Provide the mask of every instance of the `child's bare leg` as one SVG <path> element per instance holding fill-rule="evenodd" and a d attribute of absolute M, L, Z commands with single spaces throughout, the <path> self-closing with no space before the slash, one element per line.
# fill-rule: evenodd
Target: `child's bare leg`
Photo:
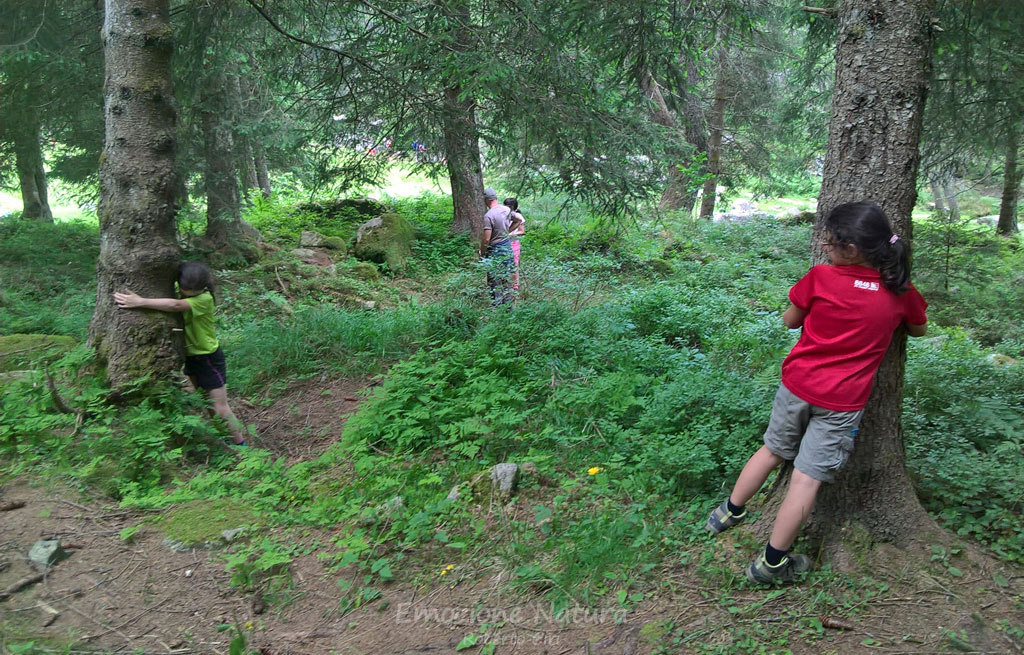
<path fill-rule="evenodd" d="M 226 388 L 223 386 L 216 389 L 209 389 L 208 393 L 213 403 L 215 413 L 225 421 L 232 436 L 232 439 L 235 444 L 241 444 L 245 442 L 244 429 L 241 423 L 233 413 L 227 401 Z"/>
<path fill-rule="evenodd" d="M 729 499 L 731 503 L 737 507 L 743 507 L 754 496 L 764 483 L 772 471 L 782 463 L 783 459 L 770 451 L 766 446 L 762 446 L 748 461 L 742 470 L 735 484 Z"/>
<path fill-rule="evenodd" d="M 778 512 L 769 541 L 772 547 L 781 551 L 789 551 L 799 533 L 803 523 L 809 515 L 814 506 L 816 495 L 822 483 L 794 468 L 787 493 Z"/>

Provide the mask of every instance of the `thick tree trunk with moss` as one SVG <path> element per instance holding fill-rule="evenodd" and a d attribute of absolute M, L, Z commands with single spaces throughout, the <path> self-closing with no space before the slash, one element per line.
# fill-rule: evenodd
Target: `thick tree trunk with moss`
<path fill-rule="evenodd" d="M 812 245 L 813 264 L 828 261 L 822 245 L 824 219 L 833 208 L 844 202 L 870 200 L 882 205 L 900 239 L 912 240 L 911 212 L 915 204 L 920 134 L 932 52 L 931 22 L 935 0 L 908 0 L 899 4 L 874 0 L 843 0 L 838 13 L 836 79 L 825 164 Z M 852 532 L 872 539 L 900 543 L 936 527 L 920 504 L 906 470 L 901 415 L 906 349 L 906 332 L 898 329 L 875 377 L 874 385 L 856 440 L 855 451 L 834 484 L 821 486 L 815 510 L 804 530 L 810 539 L 836 555 L 843 553 L 843 539 Z M 788 464 L 779 476 L 765 512 L 774 515 L 793 468 Z M 770 521 L 758 528 L 770 531 Z"/>
<path fill-rule="evenodd" d="M 911 212 L 915 204 L 921 128 L 933 46 L 930 26 L 935 6 L 935 0 L 908 0 L 898 3 L 875 0 L 844 0 L 839 7 L 836 60 L 836 79 L 827 150 L 812 249 L 814 263 L 827 261 L 820 245 L 824 218 L 836 206 L 849 201 L 872 200 L 882 205 L 900 239 L 912 239 Z M 917 529 L 934 525 L 920 505 L 906 470 L 901 416 L 907 335 L 898 329 L 878 371 L 850 462 L 834 484 L 822 486 L 808 534 L 833 546 L 842 539 L 842 528 L 851 523 L 862 525 L 874 539 L 899 542 L 913 536 Z"/>
<path fill-rule="evenodd" d="M 184 344 L 176 329 L 181 319 L 175 314 L 145 310 L 121 310 L 113 302 L 112 293 L 126 289 L 147 297 L 172 297 L 179 256 L 174 213 L 176 131 L 171 71 L 173 36 L 169 19 L 168 0 L 107 0 L 102 36 L 106 66 L 104 89 L 105 140 L 100 169 L 100 251 L 97 267 L 97 298 L 88 341 L 107 365 L 109 382 L 116 389 L 148 373 L 159 379 L 169 377 L 181 368 Z"/>
<path fill-rule="evenodd" d="M 209 80 L 203 93 L 201 114 L 204 140 L 205 171 L 204 178 L 207 201 L 207 226 L 204 237 L 205 245 L 220 254 L 229 256 L 240 255 L 249 261 L 258 258 L 258 232 L 241 218 L 240 194 L 235 162 L 235 148 L 231 120 L 232 114 L 224 77 L 217 74 Z"/>
<path fill-rule="evenodd" d="M 8 129 L 12 137 L 23 204 L 23 218 L 34 219 L 46 222 L 53 222 L 51 209 L 48 203 L 46 178 L 40 141 L 40 126 L 38 120 L 27 118 L 22 121 L 14 120 Z"/>
<path fill-rule="evenodd" d="M 1018 231 L 1017 212 L 1021 180 L 1023 171 L 1018 167 L 1018 153 L 1020 133 L 1020 125 L 1015 123 L 1008 128 L 1004 164 L 1004 181 L 1001 199 L 997 229 L 998 234 L 1006 236 L 1015 235 Z"/>

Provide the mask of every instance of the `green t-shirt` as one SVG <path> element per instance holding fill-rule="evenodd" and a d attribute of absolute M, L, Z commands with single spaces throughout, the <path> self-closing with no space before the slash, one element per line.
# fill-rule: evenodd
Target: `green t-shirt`
<path fill-rule="evenodd" d="M 186 355 L 200 355 L 213 353 L 218 349 L 219 345 L 214 325 L 214 300 L 210 292 L 206 291 L 196 296 L 185 298 L 192 310 L 184 312 Z"/>

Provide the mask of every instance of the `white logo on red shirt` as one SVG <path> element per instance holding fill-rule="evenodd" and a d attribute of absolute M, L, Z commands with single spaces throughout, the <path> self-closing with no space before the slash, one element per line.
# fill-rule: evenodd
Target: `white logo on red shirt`
<path fill-rule="evenodd" d="M 855 280 L 853 285 L 857 288 L 873 291 L 878 291 L 880 287 L 878 282 L 871 281 Z"/>

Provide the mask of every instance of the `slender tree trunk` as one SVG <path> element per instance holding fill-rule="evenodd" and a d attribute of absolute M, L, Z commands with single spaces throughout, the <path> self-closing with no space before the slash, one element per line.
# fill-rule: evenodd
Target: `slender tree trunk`
<path fill-rule="evenodd" d="M 952 176 L 948 174 L 943 181 L 943 188 L 946 205 L 948 206 L 949 214 L 951 220 L 956 221 L 960 219 L 960 212 L 958 200 Z"/>
<path fill-rule="evenodd" d="M 1018 166 L 1018 153 L 1020 134 L 1020 125 L 1012 125 L 1008 128 L 1004 166 L 1004 180 L 997 226 L 997 233 L 1006 236 L 1012 236 L 1018 232 L 1017 211 L 1022 173 Z"/>
<path fill-rule="evenodd" d="M 207 226 L 204 237 L 207 246 L 222 254 L 240 254 L 250 260 L 259 256 L 254 243 L 259 234 L 240 218 L 240 197 L 234 159 L 234 142 L 230 120 L 231 113 L 223 77 L 215 76 L 208 83 L 202 98 L 202 123 L 206 166 L 204 174 L 207 200 Z"/>
<path fill-rule="evenodd" d="M 943 190 L 940 182 L 935 175 L 929 177 L 929 182 L 932 192 L 935 208 L 937 211 L 945 213 L 946 207 L 944 200 Z"/>
<path fill-rule="evenodd" d="M 23 204 L 23 218 L 34 219 L 52 223 L 53 219 L 47 196 L 47 186 L 40 140 L 40 126 L 38 120 L 26 119 L 26 123 L 17 122 L 11 126 L 12 137 Z"/>
<path fill-rule="evenodd" d="M 911 212 L 916 202 L 916 177 L 919 161 L 918 148 L 933 45 L 930 27 L 936 0 L 907 0 L 897 3 L 874 0 L 845 0 L 839 5 L 836 60 L 836 78 L 827 151 L 813 244 L 820 243 L 824 218 L 835 206 L 848 201 L 872 200 L 881 204 L 901 239 L 912 240 Z M 810 533 L 835 547 L 842 537 L 841 524 L 859 522 L 876 540 L 901 541 L 914 535 L 917 527 L 934 526 L 919 503 L 906 471 L 901 415 L 907 337 L 901 328 L 896 334 L 878 372 L 850 463 L 834 484 L 822 488 Z M 824 250 L 813 247 L 814 262 L 826 261 Z"/>
<path fill-rule="evenodd" d="M 689 91 L 685 92 L 684 104 L 687 114 L 684 118 L 688 121 L 684 130 L 668 107 L 660 88 L 649 71 L 645 70 L 640 73 L 639 84 L 645 95 L 652 103 L 651 120 L 669 130 L 683 134 L 685 140 L 693 145 L 698 152 L 707 152 L 707 141 L 703 126 L 703 113 L 699 100 Z M 660 204 L 663 209 L 692 211 L 696 198 L 696 190 L 691 184 L 691 178 L 679 168 L 689 169 L 692 165 L 692 159 L 686 158 L 679 162 L 670 164 L 668 171 L 668 184 L 661 197 Z M 688 62 L 687 83 L 696 83 L 697 68 L 694 62 Z"/>
<path fill-rule="evenodd" d="M 100 251 L 97 267 L 97 294 L 95 310 L 89 332 L 89 342 L 108 367 L 108 379 L 115 389 L 150 372 L 157 380 L 168 377 L 180 368 L 183 354 L 182 340 L 174 330 L 180 319 L 174 314 L 149 310 L 121 310 L 113 303 L 112 292 L 127 289 L 148 297 L 172 297 L 180 254 L 176 238 L 174 209 L 176 132 L 170 59 L 174 47 L 167 0 L 107 0 L 102 35 L 106 66 L 104 89 L 105 143 L 100 169 Z"/>
<path fill-rule="evenodd" d="M 272 192 L 271 183 L 269 172 L 268 164 L 265 152 L 262 147 L 257 147 L 255 150 L 254 158 L 258 184 L 264 198 L 269 198 Z"/>
<path fill-rule="evenodd" d="M 244 135 L 240 135 L 235 139 L 238 146 L 236 154 L 236 159 L 238 163 L 239 173 L 242 184 L 242 193 L 244 198 L 247 203 L 251 204 L 250 197 L 254 189 L 259 189 L 259 184 L 253 149 L 249 137 Z"/>
<path fill-rule="evenodd" d="M 250 196 L 253 189 L 258 188 L 257 172 L 249 129 L 252 123 L 247 109 L 251 99 L 248 94 L 244 96 L 240 76 L 234 66 L 228 76 L 231 87 L 232 107 L 236 110 L 233 114 L 234 128 L 234 140 L 236 147 L 235 156 L 239 179 L 241 184 L 241 195 L 247 204 L 251 204 Z"/>
<path fill-rule="evenodd" d="M 721 147 L 724 128 L 724 118 L 727 95 L 727 84 L 725 71 L 727 52 L 723 49 L 718 52 L 718 69 L 715 84 L 715 95 L 712 110 L 707 162 L 710 178 L 704 183 L 699 217 L 710 220 L 713 216 L 715 207 L 718 177 L 721 171 Z"/>

